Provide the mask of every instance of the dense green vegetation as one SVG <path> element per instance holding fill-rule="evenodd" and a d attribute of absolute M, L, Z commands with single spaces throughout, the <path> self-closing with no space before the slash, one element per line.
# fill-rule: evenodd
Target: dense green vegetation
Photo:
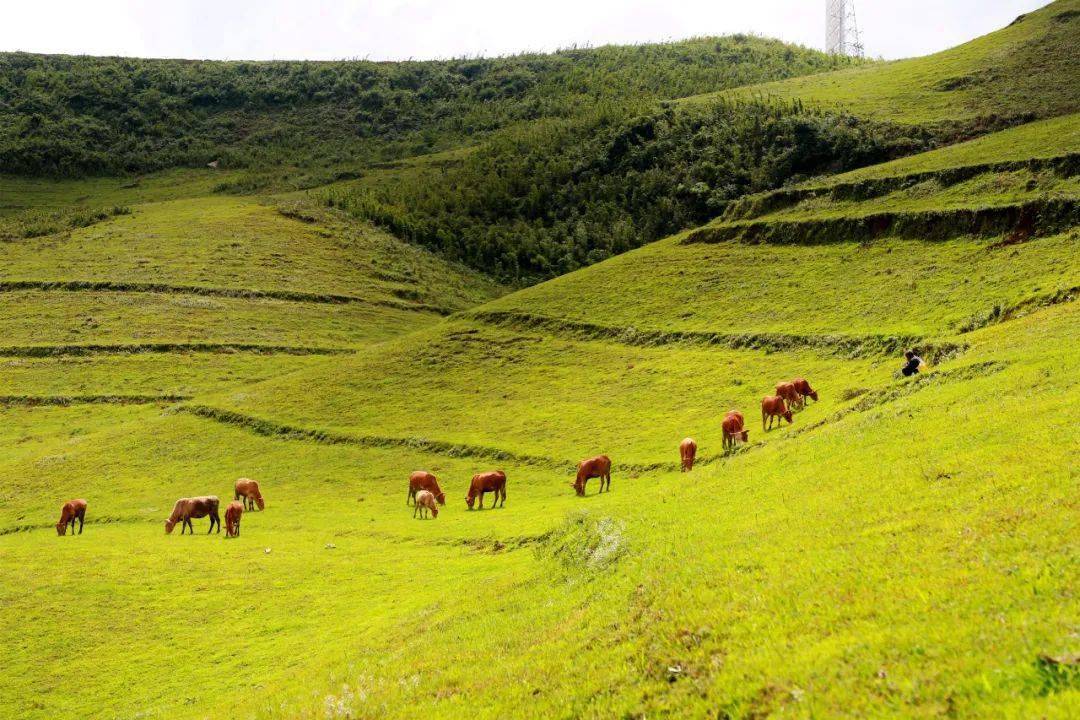
<path fill-rule="evenodd" d="M 144 171 L 218 161 L 225 167 L 287 163 L 313 165 L 356 163 L 444 149 L 483 132 L 538 118 L 574 116 L 601 103 L 621 107 L 837 68 L 851 61 L 772 41 L 742 35 L 649 45 L 566 50 L 555 54 L 427 62 L 223 62 L 0 54 L 0 168 L 14 173 L 71 175 Z"/>
<path fill-rule="evenodd" d="M 328 192 L 327 201 L 390 229 L 397 235 L 518 284 L 555 276 L 720 216 L 729 201 L 742 195 L 882 162 L 1042 116 L 1078 110 L 1077 83 L 1061 80 L 1079 77 L 1070 43 L 1079 15 L 1070 13 L 1070 2 L 1058 2 L 1015 25 L 934 57 L 844 70 L 703 97 L 630 114 L 620 107 L 505 130 L 474 151 L 373 172 Z M 980 82 L 946 87 L 936 86 L 961 69 L 978 77 Z M 943 113 L 963 102 L 952 94 L 967 93 L 979 100 L 971 112 Z M 850 94 L 865 84 L 865 94 L 829 101 L 826 89 L 837 87 Z M 891 108 L 888 114 L 867 112 L 865 104 Z M 1045 133 L 1054 136 L 1061 128 L 1051 123 Z M 919 92 L 920 83 L 938 84 Z"/>
<path fill-rule="evenodd" d="M 481 149 L 436 163 L 413 163 L 326 191 L 325 201 L 390 229 L 396 235 L 516 283 L 554 276 L 622 252 L 717 216 L 731 199 L 805 177 L 876 163 L 932 145 L 933 136 L 914 128 L 865 123 L 854 117 L 806 112 L 797 104 L 791 106 L 716 102 L 706 108 L 677 111 L 670 107 L 628 118 L 601 112 L 585 121 L 549 122 L 499 135 Z"/>

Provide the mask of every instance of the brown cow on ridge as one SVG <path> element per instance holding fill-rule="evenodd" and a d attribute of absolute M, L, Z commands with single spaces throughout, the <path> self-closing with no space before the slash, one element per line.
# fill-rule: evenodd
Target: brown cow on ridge
<path fill-rule="evenodd" d="M 429 472 L 420 470 L 412 473 L 409 478 L 409 489 L 407 497 L 407 506 L 412 500 L 414 505 L 417 492 L 421 490 L 426 490 L 432 493 L 432 494 L 439 504 L 445 505 L 445 495 L 442 491 L 437 481 L 436 476 Z"/>
<path fill-rule="evenodd" d="M 244 497 L 244 510 L 254 510 L 257 503 L 259 510 L 265 510 L 265 503 L 259 485 L 257 481 L 245 478 L 242 478 L 236 481 L 234 488 L 234 500 L 239 500 Z"/>
<path fill-rule="evenodd" d="M 414 512 L 413 516 L 415 519 L 418 511 L 421 519 L 425 519 L 429 511 L 433 519 L 437 517 L 439 512 L 435 497 L 431 491 L 425 490 L 419 490 L 415 495 Z"/>
<path fill-rule="evenodd" d="M 216 524 L 219 533 L 221 528 L 219 513 L 219 499 L 215 496 L 199 496 L 201 497 L 182 498 L 177 501 L 170 516 L 165 522 L 166 533 L 170 535 L 177 521 L 182 523 L 182 536 L 185 529 L 191 529 L 191 535 L 195 533 L 191 522 L 192 518 L 210 517 L 210 527 L 208 534 L 212 532 Z"/>
<path fill-rule="evenodd" d="M 775 390 L 775 395 L 782 398 L 786 402 L 789 407 L 802 407 L 803 403 L 802 397 L 797 390 L 792 382 L 783 382 L 777 384 Z"/>
<path fill-rule="evenodd" d="M 600 479 L 600 493 L 604 492 L 606 483 L 606 489 L 610 492 L 611 472 L 611 459 L 605 455 L 600 455 L 595 457 L 584 460 L 579 463 L 575 482 L 571 484 L 579 496 L 584 496 L 587 480 L 595 477 Z"/>
<path fill-rule="evenodd" d="M 79 524 L 78 534 L 82 534 L 83 527 L 87 503 L 86 499 L 75 499 L 67 502 L 63 505 L 60 519 L 56 524 L 57 533 L 60 536 L 66 535 L 69 524 L 71 528 L 71 534 L 75 535 L 75 521 L 78 520 Z"/>
<path fill-rule="evenodd" d="M 748 441 L 748 430 L 744 429 L 745 420 L 743 414 L 735 410 L 731 410 L 726 414 L 722 423 L 723 445 L 724 450 L 735 447 L 739 443 L 743 443 Z"/>
<path fill-rule="evenodd" d="M 697 444 L 692 438 L 686 437 L 680 444 L 679 448 L 681 463 L 681 468 L 684 473 L 692 470 L 696 456 Z"/>
<path fill-rule="evenodd" d="M 238 537 L 240 530 L 240 523 L 241 517 L 244 511 L 244 505 L 237 501 L 232 501 L 226 508 L 224 515 L 226 530 L 226 537 Z"/>
<path fill-rule="evenodd" d="M 466 502 L 469 509 L 473 509 L 475 499 L 479 497 L 479 509 L 483 509 L 483 497 L 486 492 L 495 492 L 495 498 L 491 507 L 504 506 L 506 497 L 506 476 L 504 472 L 499 470 L 477 474 L 473 476 L 466 498 Z"/>
<path fill-rule="evenodd" d="M 772 427 L 773 419 L 776 418 L 779 425 L 779 418 L 782 417 L 792 424 L 792 414 L 785 404 L 783 398 L 776 396 L 765 396 L 762 400 L 762 413 L 763 431 Z M 766 419 L 768 419 L 768 428 L 766 428 Z"/>
<path fill-rule="evenodd" d="M 803 402 L 805 403 L 805 398 L 810 396 L 816 403 L 818 400 L 818 393 L 812 389 L 807 380 L 803 378 L 795 378 L 792 382 L 796 390 L 803 398 Z"/>

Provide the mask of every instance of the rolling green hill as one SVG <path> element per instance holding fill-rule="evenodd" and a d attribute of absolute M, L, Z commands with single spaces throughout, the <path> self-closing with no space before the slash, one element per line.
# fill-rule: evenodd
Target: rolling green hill
<path fill-rule="evenodd" d="M 740 88 L 733 94 L 744 97 L 796 98 L 821 107 L 842 108 L 859 116 L 905 123 L 953 123 L 1000 117 L 1044 118 L 1077 111 L 1080 106 L 1080 90 L 1076 81 L 1080 74 L 1080 63 L 1074 50 L 1080 29 L 1080 4 L 1075 0 L 1058 0 L 1034 12 L 1019 17 L 1006 28 L 945 51 L 931 55 Z M 708 96 L 689 98 L 684 102 L 694 103 L 709 100 Z"/>
<path fill-rule="evenodd" d="M 598 104 L 631 109 L 657 99 L 672 98 L 850 65 L 852 61 L 770 40 L 741 35 L 626 47 L 612 46 L 489 59 L 473 58 L 424 62 L 231 62 L 56 56 L 15 53 L 0 53 L 0 167 L 7 172 L 68 175 L 146 171 L 218 161 L 225 167 L 289 164 L 309 167 L 382 160 L 454 147 L 492 130 L 539 118 L 575 116 L 593 110 Z"/>
<path fill-rule="evenodd" d="M 1075 338 L 1080 334 L 1078 115 L 1050 118 L 915 155 L 934 132 L 791 106 L 771 111 L 775 130 L 817 130 L 813 143 L 738 129 L 766 108 L 723 102 L 715 111 L 660 109 L 674 119 L 650 140 L 623 116 L 563 143 L 551 120 L 480 146 L 400 161 L 304 191 L 326 168 L 176 169 L 139 178 L 0 178 L 0 663 L 0 717 L 186 718 L 831 717 L 1071 718 L 1080 702 L 1076 611 L 1080 550 Z M 592 161 L 618 137 L 629 168 L 653 155 L 652 173 L 601 175 L 577 188 L 620 188 L 611 178 L 656 178 L 726 156 L 717 138 L 736 138 L 769 160 L 715 168 L 715 180 L 734 186 L 696 226 L 611 258 L 583 255 L 589 266 L 524 289 L 512 288 L 369 223 L 353 202 L 414 183 L 430 210 L 499 183 L 453 187 L 456 168 L 503 167 L 514 137 L 531 137 L 520 157 L 559 163 Z M 240 537 L 167 535 L 161 526 L 177 497 L 212 493 L 228 501 L 237 477 L 257 478 L 268 501 L 265 511 L 244 513 Z M 757 404 L 779 381 L 806 376 L 821 395 L 778 428 L 763 431 Z M 448 497 L 436 520 L 419 521 L 404 503 L 409 472 L 434 471 Z M 506 507 L 468 512 L 463 498 L 472 474 L 498 467 L 509 474 Z M 613 458 L 612 492 L 576 497 L 569 486 L 576 461 L 601 452 Z M 1072 3 L 1058 2 L 994 36 L 1021 43 L 1038 29 L 1053 39 Z M 52 526 L 65 499 L 89 500 L 84 534 L 58 539 Z M 746 413 L 749 443 L 723 453 L 720 420 L 731 407 Z M 495 231 L 457 242 L 480 265 L 499 257 Z M 917 378 L 898 378 L 901 351 L 914 346 L 929 364 Z M 603 213 L 594 216 L 596 248 L 623 251 Z M 689 434 L 699 442 L 697 467 L 679 473 L 678 443 Z M 811 176 L 906 154 L 844 175 Z M 550 207 L 571 216 L 577 207 L 570 193 Z M 1060 98 L 1075 90 L 1075 77 L 1057 74 Z"/>

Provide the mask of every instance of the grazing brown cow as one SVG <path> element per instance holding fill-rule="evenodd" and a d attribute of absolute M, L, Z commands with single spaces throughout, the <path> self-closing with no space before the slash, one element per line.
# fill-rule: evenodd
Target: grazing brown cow
<path fill-rule="evenodd" d="M 210 527 L 208 534 L 214 530 L 215 524 L 220 534 L 221 524 L 219 514 L 219 499 L 215 496 L 199 496 L 201 497 L 182 498 L 177 501 L 170 516 L 165 522 L 166 533 L 170 535 L 177 521 L 182 523 L 182 536 L 187 528 L 194 534 L 194 530 L 190 519 L 210 516 Z"/>
<path fill-rule="evenodd" d="M 241 478 L 235 482 L 234 491 L 234 500 L 244 499 L 244 510 L 254 510 L 257 503 L 259 510 L 265 510 L 265 503 L 259 485 L 257 481 L 245 478 Z"/>
<path fill-rule="evenodd" d="M 240 523 L 241 517 L 244 511 L 244 505 L 237 501 L 232 501 L 226 508 L 224 515 L 226 530 L 226 537 L 238 537 L 240 532 Z"/>
<path fill-rule="evenodd" d="M 578 496 L 584 496 L 587 480 L 595 477 L 600 479 L 600 493 L 604 492 L 606 483 L 606 489 L 610 492 L 611 472 L 611 459 L 605 455 L 600 455 L 595 457 L 584 460 L 579 463 L 575 482 L 572 484 Z"/>
<path fill-rule="evenodd" d="M 466 502 L 469 509 L 473 509 L 474 502 L 479 497 L 479 509 L 483 509 L 483 497 L 485 493 L 492 492 L 496 495 L 491 507 L 504 506 L 506 497 L 506 476 L 504 472 L 499 470 L 477 474 L 473 476 L 466 498 Z"/>
<path fill-rule="evenodd" d="M 78 534 L 82 534 L 83 527 L 87 503 L 86 499 L 75 499 L 65 503 L 62 507 L 60 520 L 56 523 L 57 535 L 62 536 L 66 535 L 69 524 L 71 528 L 71 534 L 75 535 L 75 521 L 78 520 L 79 526 Z"/>
<path fill-rule="evenodd" d="M 771 429 L 774 418 L 779 426 L 779 418 L 782 417 L 792 424 L 792 414 L 785 404 L 784 399 L 778 396 L 764 396 L 761 403 L 762 413 L 763 430 Z M 766 428 L 766 419 L 768 419 L 768 428 Z"/>
<path fill-rule="evenodd" d="M 415 494 L 414 511 L 413 517 L 415 518 L 418 511 L 421 519 L 426 519 L 427 513 L 430 512 L 432 518 L 437 518 L 439 512 L 435 496 L 431 491 L 425 490 L 420 490 Z"/>
<path fill-rule="evenodd" d="M 415 497 L 420 490 L 425 490 L 431 492 L 440 505 L 445 505 L 445 495 L 442 491 L 437 481 L 436 476 L 429 472 L 420 470 L 410 474 L 409 481 L 409 489 L 407 497 L 407 506 L 411 500 L 415 506 Z"/>
<path fill-rule="evenodd" d="M 805 397 L 809 397 L 817 402 L 819 398 L 817 392 L 813 390 L 807 380 L 803 378 L 795 378 L 792 382 L 796 390 L 802 397 L 805 404 Z"/>
<path fill-rule="evenodd" d="M 789 407 L 802 407 L 803 401 L 802 397 L 797 390 L 792 382 L 783 382 L 776 385 L 775 391 L 775 395 L 782 398 L 787 403 Z"/>
<path fill-rule="evenodd" d="M 683 472 L 692 471 L 696 455 L 697 445 L 693 439 L 688 437 L 681 442 L 679 448 L 681 463 L 681 468 Z"/>
<path fill-rule="evenodd" d="M 731 410 L 726 414 L 722 423 L 723 445 L 724 450 L 735 447 L 738 443 L 744 443 L 748 441 L 748 430 L 744 429 L 745 420 L 743 414 L 735 410 Z"/>

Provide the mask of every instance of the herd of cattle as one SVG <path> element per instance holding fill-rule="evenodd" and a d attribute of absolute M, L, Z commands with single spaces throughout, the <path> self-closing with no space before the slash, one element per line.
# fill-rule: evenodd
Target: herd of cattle
<path fill-rule="evenodd" d="M 808 398 L 817 401 L 818 394 L 803 377 L 776 385 L 775 395 L 762 397 L 761 405 L 763 432 L 771 429 L 774 419 L 779 426 L 781 418 L 793 423 L 792 408 L 803 408 Z M 188 530 L 195 534 L 191 520 L 210 516 L 210 531 L 221 530 L 218 496 L 179 498 L 165 524 L 166 533 L 171 534 L 176 524 L 181 523 L 181 534 Z M 410 475 L 406 505 L 414 505 L 413 516 L 438 518 L 438 505 L 445 505 L 446 498 L 435 475 L 426 471 L 415 471 Z M 264 509 L 265 504 L 258 482 L 242 477 L 234 485 L 234 500 L 225 509 L 226 537 L 239 537 L 241 516 L 245 510 Z M 472 477 L 465 500 L 470 511 L 479 500 L 479 510 L 484 508 L 484 494 L 493 493 L 492 508 L 505 505 L 507 476 L 501 469 L 477 474 Z M 587 480 L 599 478 L 600 492 L 611 491 L 611 460 L 606 454 L 580 461 L 575 480 L 571 485 L 578 496 L 584 496 Z M 722 421 L 723 450 L 727 450 L 748 441 L 749 433 L 742 413 L 731 409 Z M 67 501 L 62 507 L 60 520 L 56 524 L 58 535 L 75 534 L 75 522 L 79 522 L 78 534 L 82 533 L 87 505 L 85 498 Z M 697 447 L 696 441 L 688 437 L 678 447 L 683 472 L 693 470 Z"/>

